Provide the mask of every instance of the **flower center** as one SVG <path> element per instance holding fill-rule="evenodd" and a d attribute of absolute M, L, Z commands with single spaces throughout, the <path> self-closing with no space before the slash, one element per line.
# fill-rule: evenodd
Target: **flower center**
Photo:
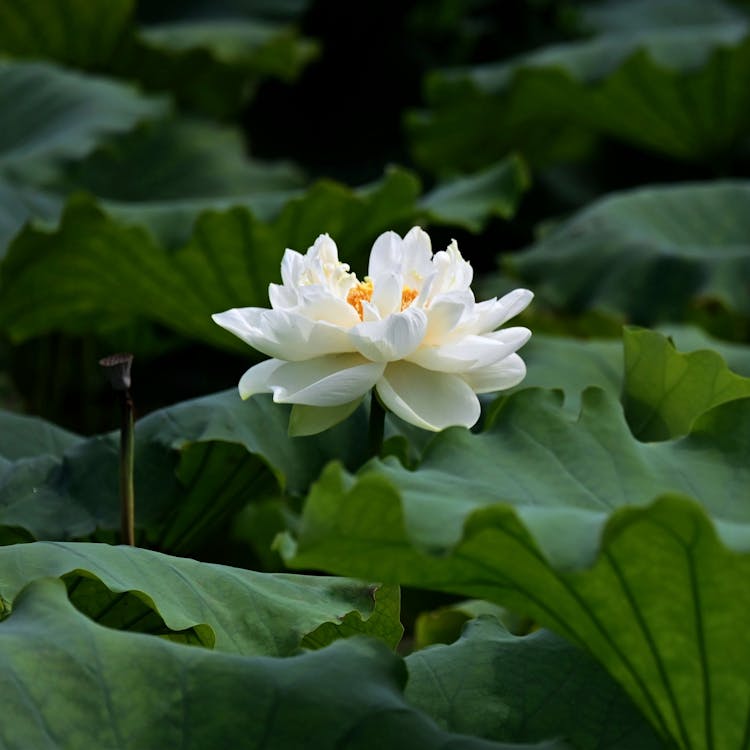
<path fill-rule="evenodd" d="M 347 303 L 353 306 L 359 315 L 360 320 L 363 320 L 364 315 L 363 308 L 363 301 L 370 301 L 373 293 L 373 281 L 368 277 L 363 282 L 359 282 L 353 287 L 349 291 L 346 298 Z M 405 310 L 414 300 L 418 296 L 418 292 L 411 287 L 405 286 L 402 290 L 400 310 Z"/>
<path fill-rule="evenodd" d="M 360 320 L 363 320 L 363 308 L 362 304 L 363 300 L 370 301 L 373 293 L 373 286 L 372 281 L 368 278 L 363 282 L 359 282 L 353 287 L 349 291 L 346 298 L 347 303 L 353 306 L 359 315 Z"/>
<path fill-rule="evenodd" d="M 405 310 L 414 300 L 418 296 L 418 292 L 414 289 L 410 287 L 406 286 L 402 289 L 401 306 L 401 311 Z"/>

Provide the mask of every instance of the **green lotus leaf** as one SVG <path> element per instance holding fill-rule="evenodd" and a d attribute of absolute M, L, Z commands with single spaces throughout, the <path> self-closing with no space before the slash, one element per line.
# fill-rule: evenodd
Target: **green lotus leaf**
<path fill-rule="evenodd" d="M 624 408 L 632 431 L 640 440 L 664 440 L 687 434 L 696 418 L 718 404 L 750 397 L 750 378 L 732 373 L 719 353 L 707 349 L 686 354 L 678 353 L 670 341 L 658 333 L 645 330 L 627 330 L 624 338 L 625 380 L 623 395 Z"/>
<path fill-rule="evenodd" d="M 566 565 L 584 565 L 593 561 L 597 536 L 608 515 L 619 506 L 647 502 L 661 494 L 673 492 L 689 494 L 709 506 L 718 519 L 729 524 L 750 522 L 750 510 L 741 503 L 750 472 L 745 458 L 749 440 L 750 398 L 718 405 L 695 421 L 688 437 L 656 443 L 642 443 L 632 436 L 617 399 L 597 388 L 584 391 L 580 416 L 573 416 L 562 408 L 560 393 L 529 389 L 498 400 L 485 431 L 477 435 L 460 428 L 451 428 L 439 434 L 428 445 L 416 470 L 407 470 L 393 457 L 368 462 L 354 477 L 335 464 L 328 466 L 309 496 L 300 531 L 300 550 L 312 545 L 320 531 L 331 549 L 350 550 L 352 559 L 359 540 L 345 529 L 351 522 L 375 529 L 397 531 L 394 518 L 385 513 L 383 504 L 373 501 L 367 514 L 354 501 L 336 517 L 336 539 L 327 537 L 332 528 L 324 510 L 343 500 L 338 496 L 383 494 L 388 497 L 401 495 L 412 541 L 437 554 L 446 552 L 460 540 L 467 515 L 486 506 L 504 502 L 513 504 L 534 533 L 544 533 L 545 551 Z M 545 529 L 553 517 L 559 536 Z M 716 496 L 715 487 L 722 487 L 721 503 Z"/>
<path fill-rule="evenodd" d="M 0 410 L 0 460 L 12 461 L 44 454 L 59 455 L 80 442 L 83 439 L 71 432 L 38 418 Z"/>
<path fill-rule="evenodd" d="M 262 79 L 269 77 L 290 81 L 318 54 L 316 42 L 301 37 L 286 17 L 283 23 L 256 13 L 249 16 L 210 8 L 197 20 L 188 14 L 180 19 L 143 27 L 135 25 L 133 0 L 37 0 L 33 3 L 8 0 L 0 10 L 0 52 L 12 57 L 54 60 L 65 65 L 135 80 L 148 89 L 172 92 L 181 101 L 195 109 L 218 116 L 236 113 Z"/>
<path fill-rule="evenodd" d="M 247 206 L 259 219 L 270 220 L 277 216 L 287 201 L 302 194 L 303 178 L 297 169 L 287 162 L 262 162 L 248 157 L 238 130 L 187 117 L 172 118 L 146 123 L 123 135 L 107 138 L 87 158 L 53 163 L 45 160 L 35 165 L 23 162 L 22 181 L 0 180 L 0 194 L 5 204 L 0 219 L 0 247 L 3 251 L 27 219 L 42 218 L 53 224 L 58 221 L 66 195 L 83 190 L 93 194 L 110 215 L 125 223 L 145 226 L 169 249 L 182 247 L 189 241 L 197 217 L 206 210 L 227 210 L 234 206 Z"/>
<path fill-rule="evenodd" d="M 154 611 L 172 632 L 198 627 L 203 631 L 202 642 L 231 653 L 282 656 L 293 654 L 301 645 L 321 647 L 338 638 L 358 633 L 377 635 L 394 648 L 401 636 L 398 587 L 372 585 L 334 578 L 262 573 L 170 556 L 138 548 L 87 543 L 36 543 L 0 547 L 0 596 L 14 611 L 16 597 L 27 584 L 39 578 L 66 578 L 70 598 L 76 607 L 94 620 L 116 629 L 139 629 L 144 617 Z"/>
<path fill-rule="evenodd" d="M 133 0 L 40 0 L 30 3 L 19 0 L 5 0 L 0 8 L 0 51 L 10 57 L 45 59 L 53 60 L 68 66 L 102 71 L 112 64 L 114 58 L 126 40 L 131 29 L 134 4 Z"/>
<path fill-rule="evenodd" d="M 611 339 L 579 339 L 568 337 L 534 334 L 521 352 L 527 367 L 527 374 L 523 381 L 510 392 L 537 387 L 562 390 L 564 394 L 564 408 L 572 414 L 579 414 L 581 403 L 581 393 L 587 388 L 593 386 L 601 388 L 616 397 L 621 393 L 623 378 L 623 341 Z"/>
<path fill-rule="evenodd" d="M 636 31 L 646 28 L 657 29 L 664 29 L 736 22 L 743 21 L 747 17 L 737 5 L 720 0 L 608 0 L 608 2 L 583 6 L 580 10 L 581 23 L 589 29 L 597 33 Z"/>
<path fill-rule="evenodd" d="M 195 219 L 202 211 L 245 204 L 265 219 L 277 215 L 286 201 L 297 194 L 304 182 L 299 171 L 287 162 L 268 163 L 249 158 L 238 130 L 194 118 L 163 117 L 164 109 L 154 100 L 147 100 L 123 85 L 28 63 L 8 63 L 16 74 L 3 79 L 10 88 L 14 77 L 21 78 L 16 88 L 7 91 L 5 139 L 0 135 L 0 175 L 0 255 L 27 219 L 42 219 L 56 224 L 67 194 L 85 189 L 106 203 L 108 212 L 129 222 L 148 226 L 168 247 L 180 247 L 189 240 Z M 29 101 L 29 107 L 19 107 L 18 101 Z M 154 109 L 146 122 L 147 105 Z M 34 90 L 34 98 L 19 93 Z M 95 106 L 95 117 L 86 111 Z"/>
<path fill-rule="evenodd" d="M 537 293 L 539 303 L 573 313 L 594 309 L 622 314 L 632 323 L 651 326 L 663 322 L 681 322 L 700 313 L 710 321 L 711 308 L 719 305 L 745 321 L 750 314 L 750 302 L 746 291 L 750 277 L 750 185 L 742 181 L 717 181 L 676 186 L 641 188 L 604 197 L 568 219 L 527 250 L 504 258 L 504 267 Z"/>
<path fill-rule="evenodd" d="M 725 22 L 655 28 L 640 23 L 637 29 L 595 36 L 591 39 L 544 47 L 513 59 L 469 68 L 433 72 L 426 81 L 427 110 L 410 114 L 409 122 L 413 153 L 419 163 L 437 173 L 469 172 L 482 168 L 513 150 L 519 150 L 535 164 L 569 159 L 588 152 L 593 136 L 605 135 L 681 160 L 711 162 L 732 153 L 749 129 L 748 88 L 742 84 L 750 69 L 750 44 L 746 19 Z"/>
<path fill-rule="evenodd" d="M 429 219 L 435 223 L 460 226 L 474 232 L 481 231 L 489 219 L 493 216 L 509 219 L 516 213 L 521 196 L 530 185 L 530 176 L 527 168 L 519 156 L 512 156 L 474 175 L 455 178 L 438 184 L 432 191 L 423 197 L 420 203 L 422 209 L 426 211 Z"/>
<path fill-rule="evenodd" d="M 347 422 L 327 432 L 324 439 L 287 437 L 288 409 L 263 396 L 243 403 L 234 389 L 153 412 L 136 423 L 135 438 L 136 536 L 144 544 L 173 552 L 195 550 L 249 502 L 257 502 L 284 491 L 295 494 L 303 493 L 329 460 L 343 457 L 352 469 L 366 459 L 366 442 L 352 439 L 353 434 L 367 435 L 365 414 L 360 411 Z M 0 527 L 24 530 L 35 539 L 63 540 L 99 537 L 111 540 L 119 526 L 118 437 L 115 433 L 81 439 L 38 419 L 5 413 L 0 423 L 9 428 L 0 441 Z"/>
<path fill-rule="evenodd" d="M 226 17 L 214 19 L 185 19 L 137 29 L 134 40 L 113 70 L 116 74 L 136 78 L 146 89 L 172 92 L 179 102 L 190 109 L 216 117 L 237 116 L 252 97 L 260 82 L 269 77 L 293 81 L 307 65 L 318 56 L 319 49 L 315 41 L 302 37 L 293 26 L 255 19 Z"/>
<path fill-rule="evenodd" d="M 118 138 L 111 139 L 85 160 L 66 165 L 55 174 L 46 174 L 44 187 L 64 194 L 84 190 L 95 195 L 108 214 L 125 223 L 146 226 L 168 249 L 178 249 L 189 242 L 197 217 L 206 210 L 225 211 L 235 206 L 247 207 L 256 217 L 265 221 L 276 218 L 286 202 L 302 193 L 303 177 L 289 162 L 262 162 L 248 156 L 240 133 L 235 129 L 182 116 L 148 124 Z"/>
<path fill-rule="evenodd" d="M 166 105 L 161 99 L 143 97 L 131 86 L 92 76 L 66 71 L 46 63 L 0 60 L 0 107 L 3 112 L 3 127 L 0 133 L 0 169 L 17 174 L 31 164 L 63 158 L 79 158 L 87 155 L 106 137 L 129 131 L 140 122 L 155 119 L 166 114 Z"/>
<path fill-rule="evenodd" d="M 325 649 L 283 659 L 216 652 L 169 642 L 163 639 L 101 627 L 73 608 L 60 581 L 41 579 L 30 584 L 20 593 L 11 615 L 0 623 L 0 682 L 7 711 L 14 717 L 0 726 L 0 743 L 9 747 L 44 747 L 74 750 L 84 745 L 139 750 L 152 747 L 175 747 L 188 743 L 195 748 L 210 748 L 229 743 L 236 748 L 288 748 L 308 746 L 312 737 L 320 750 L 338 748 L 359 749 L 387 747 L 397 749 L 516 750 L 520 747 L 447 732 L 403 697 L 406 672 L 402 660 L 377 641 L 360 638 L 338 641 Z M 560 745 L 550 742 L 526 747 L 554 750 Z"/>
<path fill-rule="evenodd" d="M 724 359 L 731 370 L 746 377 L 750 377 L 750 347 L 744 344 L 735 343 L 716 338 L 708 334 L 703 330 L 695 326 L 678 324 L 666 324 L 659 327 L 658 331 L 669 338 L 680 351 L 687 352 L 702 349 L 710 349 L 715 351 Z"/>
<path fill-rule="evenodd" d="M 485 615 L 466 624 L 461 639 L 450 645 L 433 646 L 409 655 L 406 660 L 409 676 L 405 694 L 410 702 L 430 715 L 445 729 L 456 732 L 465 732 L 500 741 L 528 742 L 551 736 L 561 737 L 572 748 L 583 750 L 605 747 L 623 750 L 634 748 L 662 748 L 663 744 L 619 686 L 584 652 L 549 631 L 542 630 L 523 637 L 512 635 L 493 617 Z"/>
<path fill-rule="evenodd" d="M 685 434 L 696 417 L 720 403 L 750 395 L 745 384 L 750 372 L 750 347 L 718 340 L 691 325 L 660 326 L 658 331 L 630 328 L 624 329 L 622 341 L 607 339 L 583 339 L 535 334 L 521 352 L 527 367 L 527 377 L 510 393 L 532 387 L 555 388 L 563 391 L 565 409 L 574 415 L 580 411 L 581 394 L 587 387 L 596 386 L 617 397 L 622 394 L 626 416 L 634 435 L 643 440 L 665 439 Z"/>
<path fill-rule="evenodd" d="M 148 204 L 184 200 L 210 205 L 209 201 L 234 196 L 238 198 L 259 193 L 272 193 L 302 188 L 303 180 L 300 172 L 287 162 L 260 162 L 250 159 L 240 130 L 185 116 L 169 118 L 147 124 L 117 138 L 112 138 L 88 158 L 69 167 L 60 188 L 69 192 L 76 189 L 85 190 L 106 201 L 128 204 L 133 203 L 148 208 Z"/>
<path fill-rule="evenodd" d="M 214 62 L 259 74 L 272 75 L 287 81 L 295 78 L 306 64 L 317 55 L 318 47 L 312 40 L 300 38 L 290 27 L 266 20 L 235 19 L 192 20 L 174 21 L 143 27 L 139 35 L 141 44 L 165 54 L 186 53 L 195 50 L 202 50 L 211 54 Z"/>
<path fill-rule="evenodd" d="M 561 408 L 559 395 L 530 389 L 501 400 L 488 430 L 477 436 L 456 427 L 434 438 L 416 471 L 405 470 L 395 459 L 370 462 L 354 477 L 331 464 L 309 494 L 295 541 L 288 534 L 278 542 L 288 564 L 445 591 L 490 600 L 526 614 L 588 650 L 622 685 L 664 739 L 686 748 L 701 744 L 735 748 L 745 730 L 745 706 L 750 697 L 750 649 L 736 648 L 728 632 L 750 625 L 745 584 L 750 565 L 750 509 L 745 501 L 750 472 L 746 458 L 750 444 L 750 398 L 719 405 L 696 420 L 686 438 L 644 445 L 632 437 L 618 403 L 604 392 L 593 388 L 583 393 L 581 414 L 577 421 Z"/>
<path fill-rule="evenodd" d="M 62 208 L 62 200 L 59 196 L 21 184 L 0 176 L 0 259 L 3 256 L 8 245 L 27 220 L 33 218 L 52 221 L 57 221 Z"/>

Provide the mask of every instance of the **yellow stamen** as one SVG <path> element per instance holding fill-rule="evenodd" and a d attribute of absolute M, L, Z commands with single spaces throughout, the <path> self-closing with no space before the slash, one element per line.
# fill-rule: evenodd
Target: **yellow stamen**
<path fill-rule="evenodd" d="M 368 276 L 363 282 L 359 282 L 353 287 L 349 291 L 346 298 L 347 303 L 353 306 L 362 321 L 364 316 L 363 307 L 363 301 L 371 301 L 373 290 L 373 282 Z M 402 289 L 401 302 L 400 310 L 403 311 L 415 300 L 418 295 L 417 291 L 407 286 Z"/>
<path fill-rule="evenodd" d="M 405 310 L 414 300 L 418 295 L 417 291 L 409 287 L 404 287 L 402 291 L 401 304 L 401 311 Z"/>
<path fill-rule="evenodd" d="M 349 291 L 347 295 L 346 301 L 355 308 L 359 316 L 360 320 L 363 320 L 363 300 L 370 301 L 373 293 L 373 285 L 370 279 L 366 278 L 364 282 L 359 282 L 353 287 Z"/>

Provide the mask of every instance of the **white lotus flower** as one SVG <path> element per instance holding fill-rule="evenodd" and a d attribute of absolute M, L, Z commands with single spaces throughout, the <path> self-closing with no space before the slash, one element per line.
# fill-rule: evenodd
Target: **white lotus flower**
<path fill-rule="evenodd" d="M 533 297 L 531 291 L 519 288 L 498 299 L 476 303 L 470 285 L 474 274 L 469 263 L 463 259 L 454 240 L 445 251 L 432 253 L 429 236 L 417 226 L 403 238 L 393 232 L 384 233 L 373 243 L 367 276 L 361 282 L 338 257 L 337 244 L 326 234 L 320 235 L 305 255 L 287 248 L 281 264 L 282 285 L 269 285 L 270 308 L 237 308 L 213 315 L 213 320 L 271 358 L 247 370 L 238 387 L 242 398 L 269 391 L 276 402 L 294 404 L 289 431 L 298 435 L 318 432 L 347 417 L 374 386 L 383 404 L 401 418 L 420 427 L 436 431 L 452 425 L 472 426 L 481 415 L 477 394 L 505 389 L 518 384 L 525 375 L 525 362 L 515 353 L 529 338 L 532 332 L 522 326 L 495 330 L 526 307 Z"/>

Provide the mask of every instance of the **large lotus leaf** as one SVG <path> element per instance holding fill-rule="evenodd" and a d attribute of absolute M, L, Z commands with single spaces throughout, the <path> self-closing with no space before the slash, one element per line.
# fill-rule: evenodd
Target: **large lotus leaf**
<path fill-rule="evenodd" d="M 537 387 L 563 390 L 565 409 L 574 415 L 580 411 L 581 394 L 587 387 L 594 386 L 602 388 L 617 397 L 622 389 L 623 357 L 623 341 L 611 339 L 594 339 L 590 340 L 535 334 L 520 352 L 527 366 L 527 376 L 511 392 Z"/>
<path fill-rule="evenodd" d="M 684 354 L 677 352 L 668 339 L 656 332 L 644 330 L 626 331 L 624 338 L 625 379 L 623 401 L 629 424 L 635 436 L 642 440 L 663 440 L 686 434 L 696 418 L 718 404 L 750 396 L 750 378 L 736 374 L 728 369 L 725 361 L 717 352 L 705 350 Z"/>
<path fill-rule="evenodd" d="M 133 0 L 37 0 L 30 2 L 23 0 L 5 0 L 0 7 L 0 51 L 8 56 L 54 60 L 68 66 L 100 70 L 107 68 L 130 31 L 132 20 Z"/>
<path fill-rule="evenodd" d="M 10 412 L 0 411 L 0 460 L 13 461 L 26 457 L 32 457 L 41 454 L 59 455 L 69 448 L 80 442 L 82 438 L 64 429 L 36 417 L 31 417 Z"/>
<path fill-rule="evenodd" d="M 379 487 L 385 495 L 402 497 L 409 536 L 431 551 L 448 550 L 460 540 L 466 516 L 478 509 L 501 502 L 512 503 L 534 533 L 539 533 L 546 551 L 561 562 L 587 561 L 597 548 L 594 537 L 584 544 L 588 532 L 598 532 L 607 515 L 621 505 L 647 502 L 657 495 L 670 492 L 689 494 L 710 507 L 714 517 L 730 523 L 750 522 L 750 509 L 743 504 L 750 471 L 746 458 L 750 437 L 750 399 L 741 399 L 717 406 L 698 419 L 687 437 L 656 443 L 641 443 L 632 436 L 619 403 L 612 395 L 593 387 L 583 393 L 581 414 L 574 417 L 562 408 L 560 393 L 529 389 L 498 400 L 486 430 L 478 435 L 461 428 L 449 428 L 430 441 L 416 470 L 406 470 L 394 457 L 370 461 L 354 478 L 335 464 L 328 467 L 308 498 L 300 534 L 300 553 L 314 543 L 320 531 L 330 549 L 349 550 L 353 559 L 362 558 L 354 553 L 362 540 L 345 529 L 350 522 L 372 530 L 393 528 L 394 518 L 383 512 L 383 504 L 373 501 L 366 513 L 355 499 L 335 516 L 336 538 L 329 537 L 331 520 L 326 513 L 346 498 L 377 493 Z M 545 532 L 551 519 L 566 534 Z M 722 488 L 721 500 L 715 495 L 717 486 Z"/>
<path fill-rule="evenodd" d="M 271 76 L 289 80 L 295 77 L 317 52 L 315 43 L 302 37 L 287 23 L 244 17 L 231 13 L 174 22 L 141 28 L 134 24 L 132 0 L 36 0 L 32 3 L 9 0 L 0 8 L 0 52 L 19 58 L 50 59 L 67 65 L 121 76 L 152 89 L 169 90 L 194 107 L 219 116 L 234 112 L 263 77 Z"/>
<path fill-rule="evenodd" d="M 269 221 L 277 217 L 285 205 L 301 195 L 300 190 L 285 188 L 241 194 L 225 195 L 141 202 L 104 200 L 98 205 L 109 217 L 122 226 L 139 226 L 147 229 L 158 244 L 169 250 L 184 248 L 193 238 L 199 218 L 207 212 L 229 213 L 232 209 L 243 208 L 259 220 Z M 281 183 L 284 179 L 284 167 L 269 166 L 268 172 L 261 179 L 273 180 L 275 175 Z M 259 173 L 265 173 L 264 166 L 257 164 Z"/>
<path fill-rule="evenodd" d="M 742 388 L 750 373 L 750 347 L 718 340 L 691 325 L 661 326 L 658 331 L 625 328 L 622 341 L 610 339 L 583 339 L 535 334 L 523 348 L 522 355 L 527 365 L 527 374 L 523 382 L 509 392 L 535 387 L 561 389 L 564 393 L 565 410 L 575 414 L 579 413 L 582 393 L 588 386 L 597 386 L 616 396 L 622 395 L 631 428 L 640 439 L 659 439 L 684 435 L 695 418 L 719 403 L 748 395 Z M 666 431 L 659 437 L 649 431 L 659 423 Z M 678 381 L 680 388 L 671 391 Z"/>
<path fill-rule="evenodd" d="M 268 306 L 268 284 L 279 280 L 280 259 L 287 246 L 304 252 L 321 232 L 328 232 L 339 245 L 341 258 L 362 274 L 371 244 L 381 232 L 391 229 L 403 231 L 443 208 L 453 220 L 462 212 L 445 196 L 427 212 L 418 205 L 419 183 L 411 173 L 393 169 L 378 184 L 355 190 L 324 180 L 285 203 L 279 214 L 265 221 L 249 208 L 237 207 L 221 212 L 207 211 L 198 215 L 189 244 L 171 253 L 141 227 L 123 224 L 82 196 L 71 200 L 57 230 L 51 231 L 28 226 L 15 240 L 0 269 L 0 323 L 16 341 L 58 330 L 74 333 L 111 331 L 138 319 L 160 324 L 184 336 L 235 351 L 250 352 L 247 346 L 212 322 L 210 314 L 233 307 Z M 516 195 L 522 186 L 504 181 L 500 194 Z M 477 213 L 470 208 L 473 222 Z"/>
<path fill-rule="evenodd" d="M 35 167 L 25 164 L 23 170 L 24 186 L 0 180 L 0 194 L 5 205 L 0 214 L 0 247 L 2 251 L 28 218 L 58 219 L 64 200 L 62 196 L 77 190 L 85 190 L 95 195 L 109 214 L 130 224 L 147 226 L 162 244 L 172 249 L 185 245 L 190 239 L 196 217 L 206 209 L 225 210 L 237 205 L 245 206 L 261 219 L 268 220 L 278 215 L 285 203 L 300 193 L 304 181 L 298 170 L 286 162 L 262 162 L 248 157 L 238 130 L 183 117 L 150 122 L 118 137 L 109 138 L 86 159 L 52 165 L 44 163 Z"/>
<path fill-rule="evenodd" d="M 599 389 L 584 392 L 582 412 L 577 422 L 562 410 L 555 395 L 530 389 L 505 399 L 490 430 L 478 436 L 456 428 L 435 437 L 417 471 L 408 471 L 391 459 L 370 463 L 355 477 L 332 465 L 325 471 L 307 499 L 296 542 L 285 536 L 279 544 L 289 564 L 485 598 L 525 613 L 589 650 L 625 688 L 663 736 L 686 748 L 701 744 L 733 748 L 743 735 L 750 690 L 750 648 L 740 647 L 730 634 L 750 626 L 746 579 L 750 571 L 750 538 L 750 507 L 746 502 L 750 470 L 747 459 L 750 442 L 750 398 L 715 407 L 696 421 L 688 437 L 663 443 L 641 444 L 631 436 L 618 403 Z M 666 492 L 690 493 L 703 507 L 682 495 L 668 495 L 648 506 L 652 498 Z"/>
<path fill-rule="evenodd" d="M 227 518 L 249 502 L 285 491 L 296 494 L 304 492 L 328 461 L 341 458 L 354 469 L 366 459 L 367 442 L 352 436 L 368 434 L 362 409 L 321 438 L 288 438 L 287 431 L 289 408 L 273 403 L 269 397 L 257 397 L 243 403 L 234 390 L 186 402 L 150 414 L 136 423 L 135 458 L 136 525 L 138 537 L 144 544 L 171 551 L 193 550 L 226 522 Z M 119 527 L 118 464 L 118 437 L 115 433 L 80 440 L 38 419 L 5 414 L 1 421 L 12 429 L 0 443 L 4 460 L 0 458 L 0 526 L 24 530 L 35 539 L 81 539 L 97 533 L 112 535 Z M 24 450 L 11 444 L 12 433 L 23 437 Z"/>
<path fill-rule="evenodd" d="M 361 638 L 335 642 L 329 648 L 284 659 L 221 653 L 173 643 L 158 638 L 101 627 L 75 610 L 66 599 L 64 586 L 53 580 L 39 580 L 29 585 L 19 597 L 11 615 L 0 623 L 0 680 L 6 711 L 14 718 L 0 725 L 0 743 L 8 747 L 76 750 L 83 746 L 139 750 L 146 748 L 189 746 L 201 749 L 229 746 L 236 748 L 308 748 L 313 737 L 316 749 L 362 748 L 502 750 L 516 747 L 443 731 L 430 718 L 407 703 L 402 693 L 407 674 L 402 661 L 382 644 Z M 553 742 L 538 747 L 553 748 Z"/>
<path fill-rule="evenodd" d="M 718 302 L 736 315 L 750 316 L 750 298 L 747 294 L 750 272 L 750 183 L 728 181 L 670 187 L 648 187 L 604 197 L 557 227 L 529 249 L 504 259 L 505 267 L 537 293 L 540 301 L 574 313 L 593 308 L 624 314 L 634 324 L 651 325 L 661 321 L 684 321 L 689 312 Z"/>
<path fill-rule="evenodd" d="M 242 135 L 238 130 L 193 118 L 182 117 L 167 119 L 145 125 L 116 139 L 111 139 L 85 161 L 77 163 L 69 168 L 63 188 L 87 190 L 98 197 L 112 201 L 143 204 L 186 199 L 200 200 L 300 188 L 303 184 L 302 176 L 291 164 L 258 162 L 248 158 Z"/>
<path fill-rule="evenodd" d="M 33 217 L 39 219 L 56 221 L 62 209 L 62 199 L 55 195 L 0 177 L 0 259 L 4 254 L 7 246 L 26 221 Z"/>
<path fill-rule="evenodd" d="M 62 192 L 85 190 L 94 194 L 109 214 L 129 224 L 147 226 L 166 248 L 179 248 L 189 242 L 197 216 L 209 209 L 224 211 L 234 206 L 244 206 L 260 219 L 269 220 L 277 216 L 286 202 L 301 193 L 303 179 L 298 170 L 286 162 L 263 162 L 248 157 L 242 137 L 237 130 L 183 117 L 150 123 L 116 139 L 112 139 L 84 161 L 68 165 L 55 176 L 45 175 L 45 185 Z"/>
<path fill-rule="evenodd" d="M 248 205 L 263 219 L 278 214 L 284 203 L 304 184 L 298 170 L 284 162 L 268 163 L 248 158 L 245 145 L 238 131 L 196 119 L 171 117 L 137 124 L 150 105 L 153 117 L 164 109 L 154 100 L 145 100 L 124 86 L 38 66 L 16 64 L 5 82 L 10 86 L 15 76 L 34 93 L 34 98 L 9 90 L 5 117 L 6 129 L 1 135 L 0 162 L 10 177 L 0 177 L 0 254 L 27 219 L 34 218 L 57 221 L 66 193 L 84 189 L 107 201 L 108 212 L 151 228 L 172 248 L 188 242 L 196 215 L 209 208 L 225 209 L 238 204 Z"/>
<path fill-rule="evenodd" d="M 301 37 L 294 27 L 252 19 L 226 17 L 221 19 L 190 19 L 141 29 L 114 69 L 116 74 L 137 78 L 144 87 L 153 90 L 170 90 L 183 105 L 210 115 L 224 118 L 237 114 L 253 94 L 261 80 L 269 76 L 292 81 L 319 52 L 315 41 Z"/>
<path fill-rule="evenodd" d="M 285 656 L 304 645 L 323 646 L 335 639 L 359 632 L 379 636 L 394 647 L 401 638 L 398 587 L 376 586 L 335 578 L 263 573 L 170 556 L 138 548 L 87 543 L 36 543 L 0 546 L 0 597 L 12 611 L 17 594 L 31 581 L 44 577 L 66 578 L 71 601 L 94 620 L 119 629 L 141 629 L 140 622 L 152 609 L 172 632 L 199 627 L 204 642 L 217 649 L 234 653 Z"/>
<path fill-rule="evenodd" d="M 687 352 L 702 349 L 711 349 L 720 354 L 731 370 L 746 377 L 750 377 L 750 346 L 731 342 L 716 338 L 707 334 L 704 330 L 692 325 L 670 324 L 659 326 L 658 331 L 672 340 L 679 351 Z"/>
<path fill-rule="evenodd" d="M 642 25 L 635 31 L 600 35 L 588 40 L 542 48 L 509 61 L 458 70 L 434 72 L 427 80 L 426 91 L 428 110 L 409 117 L 413 151 L 418 162 L 437 172 L 472 171 L 490 163 L 516 148 L 536 163 L 559 159 L 581 151 L 581 139 L 590 133 L 605 134 L 679 159 L 709 161 L 732 152 L 750 127 L 750 91 L 745 84 L 750 68 L 750 42 L 745 21 L 654 29 Z"/>
<path fill-rule="evenodd" d="M 92 76 L 66 71 L 47 64 L 0 61 L 0 109 L 3 113 L 3 126 L 0 132 L 0 169 L 12 169 L 16 174 L 29 162 L 36 164 L 43 160 L 66 158 L 78 158 L 89 154 L 104 137 L 129 131 L 140 122 L 162 116 L 166 109 L 163 101 L 138 94 L 131 86 Z"/>
<path fill-rule="evenodd" d="M 420 201 L 421 208 L 427 211 L 429 218 L 437 223 L 461 226 L 474 232 L 480 232 L 490 217 L 497 216 L 507 219 L 512 217 L 516 212 L 521 195 L 528 188 L 530 181 L 528 170 L 523 161 L 517 156 L 511 156 L 498 164 L 471 176 L 460 177 L 440 183 Z"/>
<path fill-rule="evenodd" d="M 465 732 L 500 741 L 532 741 L 552 736 L 561 737 L 572 748 L 583 750 L 602 748 L 625 750 L 664 747 L 651 728 L 622 690 L 585 652 L 545 629 L 523 637 L 511 635 L 495 618 L 485 616 L 469 622 L 457 643 L 429 647 L 411 654 L 406 660 L 409 676 L 405 694 L 410 702 L 430 715 L 446 730 Z"/>
<path fill-rule="evenodd" d="M 9 513 L 11 518 L 15 517 L 13 506 L 17 499 L 37 505 L 30 515 L 38 519 L 47 516 L 45 523 L 54 523 L 54 517 L 59 507 L 57 500 L 53 499 L 50 507 L 44 507 L 50 498 L 44 491 L 40 493 L 36 483 L 54 463 L 52 456 L 61 454 L 81 441 L 80 437 L 41 419 L 0 410 L 0 519 Z M 33 538 L 23 522 L 17 524 L 0 522 L 0 545 L 28 541 Z M 19 496 L 15 496 L 16 488 L 20 489 Z M 68 521 L 61 518 L 62 526 Z"/>
<path fill-rule="evenodd" d="M 177 54 L 200 50 L 210 54 L 215 62 L 260 74 L 272 75 L 287 80 L 292 80 L 317 53 L 317 46 L 313 41 L 302 39 L 289 27 L 265 20 L 226 19 L 180 21 L 144 27 L 139 34 L 142 44 L 165 53 Z"/>
<path fill-rule="evenodd" d="M 646 28 L 657 29 L 725 23 L 742 21 L 746 16 L 739 7 L 723 0 L 606 0 L 605 2 L 585 4 L 579 11 L 583 25 L 596 33 L 636 31 Z"/>

